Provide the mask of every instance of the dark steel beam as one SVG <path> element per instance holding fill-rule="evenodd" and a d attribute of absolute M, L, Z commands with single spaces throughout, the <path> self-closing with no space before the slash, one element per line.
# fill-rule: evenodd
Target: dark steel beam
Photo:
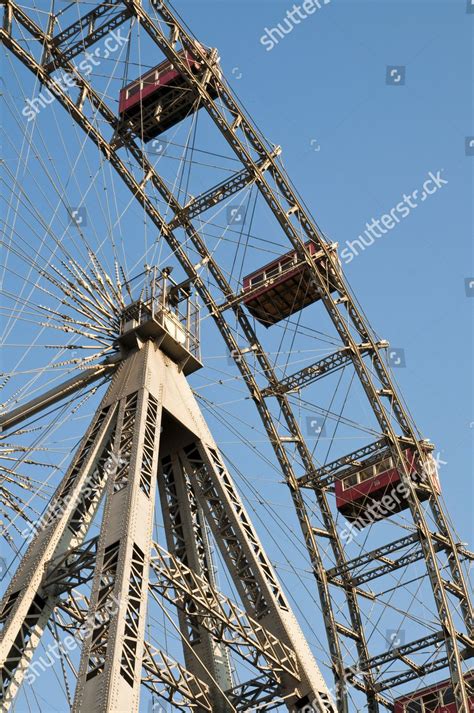
<path fill-rule="evenodd" d="M 56 53 L 53 59 L 44 66 L 45 71 L 50 73 L 65 65 L 69 61 L 121 25 L 132 16 L 128 8 L 123 9 L 122 0 L 108 0 L 91 11 L 52 38 L 51 44 L 54 48 L 61 51 L 61 58 Z M 96 26 L 97 19 L 115 10 L 119 10 L 100 25 Z M 80 33 L 87 28 L 87 33 L 68 46 L 64 46 L 67 41 Z M 51 55 L 50 51 L 46 53 Z"/>
<path fill-rule="evenodd" d="M 406 566 L 423 558 L 423 551 L 419 548 L 397 559 L 388 560 L 387 555 L 414 544 L 420 544 L 417 535 L 412 535 L 371 551 L 342 565 L 326 571 L 329 581 L 340 586 L 344 586 L 343 581 L 338 579 L 343 575 L 347 575 L 352 569 L 356 569 L 376 560 L 380 560 L 381 565 L 361 574 L 356 575 L 351 578 L 351 583 L 355 587 Z M 435 552 L 439 552 L 444 549 L 448 549 L 448 545 L 433 534 Z M 472 553 L 466 550 L 459 543 L 455 546 L 461 559 L 471 559 Z M 445 586 L 457 596 L 462 594 L 449 581 L 445 581 Z"/>
<path fill-rule="evenodd" d="M 435 646 L 444 640 L 444 633 L 440 631 L 428 636 L 416 640 L 398 647 L 395 647 L 386 652 L 375 656 L 364 662 L 360 662 L 357 669 L 364 670 L 372 669 L 386 664 L 391 661 L 396 660 L 432 646 Z M 347 669 L 348 673 L 352 669 Z"/>
<path fill-rule="evenodd" d="M 383 680 L 376 684 L 377 691 L 392 689 L 405 683 L 418 679 L 427 675 L 448 667 L 449 663 L 449 657 L 443 657 L 443 658 L 426 664 L 415 670 L 407 670 L 390 678 Z"/>
<path fill-rule="evenodd" d="M 244 169 L 188 202 L 173 218 L 168 224 L 170 229 L 174 229 L 180 226 L 184 222 L 197 216 L 243 189 L 247 186 L 255 181 L 255 176 L 248 169 Z M 256 163 L 262 172 L 268 169 L 269 163 L 267 160 L 263 159 Z M 276 147 L 274 154 L 278 155 L 280 148 Z"/>
<path fill-rule="evenodd" d="M 413 534 L 368 552 L 363 555 L 356 558 L 336 567 L 327 570 L 327 576 L 331 579 L 349 573 L 351 570 L 360 568 L 375 560 L 385 558 L 390 554 L 394 552 L 414 544 L 417 544 L 419 540 L 416 534 Z"/>
<path fill-rule="evenodd" d="M 338 371 L 348 365 L 353 363 L 353 358 L 348 347 L 344 347 L 338 351 L 320 360 L 309 366 L 305 367 L 297 372 L 284 378 L 277 383 L 262 390 L 262 396 L 273 396 L 277 394 L 283 394 L 300 389 L 331 373 Z M 371 349 L 361 345 L 360 352 L 363 355 L 370 353 Z"/>
<path fill-rule="evenodd" d="M 121 0 L 107 0 L 104 2 L 100 3 L 93 9 L 53 37 L 52 42 L 57 47 L 67 40 L 80 32 L 87 27 L 93 27 L 97 19 L 102 16 L 122 5 Z"/>
<path fill-rule="evenodd" d="M 384 575 L 389 574 L 396 570 L 421 560 L 425 556 L 421 548 L 417 548 L 414 552 L 407 554 L 392 562 L 384 564 L 367 572 L 352 578 L 352 583 L 356 586 L 366 583 Z M 443 547 L 442 545 L 434 544 L 434 548 L 436 552 L 440 551 Z"/>
<path fill-rule="evenodd" d="M 225 692 L 227 697 L 237 711 L 268 711 L 279 707 L 285 702 L 279 695 L 280 688 L 277 682 L 265 676 L 263 676 L 244 682 Z"/>

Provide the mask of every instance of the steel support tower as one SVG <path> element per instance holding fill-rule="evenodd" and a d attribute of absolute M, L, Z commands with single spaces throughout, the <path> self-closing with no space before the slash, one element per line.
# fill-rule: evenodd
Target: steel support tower
<path fill-rule="evenodd" d="M 318 713 L 335 711 L 330 694 L 205 422 L 185 375 L 200 368 L 198 334 L 192 331 L 189 313 L 185 325 L 168 302 L 165 277 L 160 296 L 148 302 L 131 304 L 123 313 L 118 344 L 123 359 L 52 503 L 48 516 L 34 537 L 2 601 L 0 617 L 3 624 L 0 646 L 0 660 L 4 710 L 8 710 L 59 598 L 70 585 L 72 570 L 100 503 L 105 498 L 100 533 L 94 551 L 92 591 L 84 622 L 89 622 L 84 639 L 73 709 L 76 713 L 138 711 L 145 649 L 145 625 L 150 585 L 160 589 L 178 606 L 188 685 L 203 701 L 198 710 L 232 711 L 238 703 L 225 644 L 225 629 L 232 628 L 235 609 L 221 614 L 201 598 L 217 597 L 206 527 L 210 529 L 244 607 L 249 637 L 268 667 L 268 682 L 290 710 L 300 710 L 310 702 Z M 168 553 L 152 541 L 156 498 L 162 502 Z M 156 583 L 149 581 L 154 547 L 159 552 Z M 58 578 L 56 562 L 63 560 L 63 578 Z"/>

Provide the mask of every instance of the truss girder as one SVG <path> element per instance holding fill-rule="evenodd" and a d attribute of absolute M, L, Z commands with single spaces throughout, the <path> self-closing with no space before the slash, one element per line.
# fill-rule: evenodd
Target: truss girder
<path fill-rule="evenodd" d="M 230 599 L 216 590 L 211 588 L 206 580 L 196 575 L 155 542 L 151 564 L 157 579 L 152 581 L 151 585 L 158 593 L 176 606 L 184 608 L 187 600 L 192 600 L 197 608 L 187 614 L 198 619 L 203 626 L 214 632 L 219 639 L 225 641 L 263 673 L 271 676 L 279 683 L 281 679 L 281 672 L 285 671 L 294 677 L 298 676 L 294 652 L 258 622 L 248 615 Z"/>
<path fill-rule="evenodd" d="M 141 682 L 156 695 L 173 705 L 173 710 L 190 711 L 215 711 L 214 702 L 207 685 L 184 667 L 160 650 L 145 641 L 144 648 L 143 666 L 144 672 Z"/>
<path fill-rule="evenodd" d="M 177 710 L 190 711 L 213 710 L 208 688 L 206 684 L 198 679 L 183 666 L 145 639 L 144 644 L 143 667 L 141 683 L 157 696 L 173 705 Z M 89 610 L 89 599 L 79 592 L 72 590 L 66 600 L 60 600 L 55 613 L 66 614 L 67 620 L 64 616 L 58 617 L 58 626 L 63 630 L 74 635 L 82 643 L 81 629 L 87 621 Z M 72 619 L 72 625 L 66 621 Z"/>
<path fill-rule="evenodd" d="M 246 653 L 253 650 L 256 665 L 263 659 L 267 675 L 275 676 L 289 709 L 308 697 L 319 713 L 334 712 L 329 692 L 309 648 L 288 605 L 274 573 L 202 417 L 195 398 L 182 370 L 151 340 L 129 354 L 119 367 L 88 433 L 76 456 L 45 524 L 58 538 L 66 528 L 73 535 L 45 551 L 38 574 L 31 566 L 39 564 L 34 555 L 47 539 L 41 532 L 32 542 L 32 552 L 21 565 L 3 607 L 7 628 L 13 622 L 21 628 L 21 636 L 15 635 L 14 646 L 7 644 L 8 662 L 3 668 L 7 685 L 31 652 L 30 640 L 38 643 L 43 630 L 60 594 L 89 579 L 95 554 L 95 565 L 87 614 L 73 710 L 107 713 L 118 710 L 138 711 L 144 655 L 144 634 L 148 600 L 150 564 L 166 581 L 160 592 L 186 611 L 187 618 L 198 622 L 218 642 L 236 644 L 225 640 L 224 631 L 233 631 L 245 646 Z M 198 573 L 159 548 L 151 555 L 155 497 L 161 438 L 165 449 L 174 443 L 187 475 L 182 481 L 182 488 L 189 488 L 189 516 L 197 528 L 198 509 L 206 510 L 206 517 L 227 564 L 234 585 L 241 596 L 246 614 L 216 591 L 205 543 L 194 542 L 199 551 L 188 558 Z M 92 509 L 105 491 L 106 496 L 99 538 L 81 547 Z M 23 581 L 23 588 L 34 598 L 25 615 L 14 606 L 25 594 L 19 587 L 20 579 L 34 572 L 33 582 Z M 204 680 L 215 711 L 233 710 L 223 692 L 221 706 Z M 179 536 L 171 542 L 185 559 Z M 115 466 L 110 473 L 102 459 L 112 458 Z M 219 657 L 217 647 L 209 647 L 209 655 Z M 231 677 L 220 677 L 232 689 Z M 78 579 L 79 564 L 84 568 L 84 576 Z M 191 671 L 193 683 L 202 680 Z M 191 433 L 197 439 L 187 447 Z M 85 494 L 94 482 L 93 495 Z M 32 633 L 27 636 L 23 633 L 26 625 Z M 78 503 L 69 507 L 69 497 Z M 185 593 L 180 601 L 175 592 Z M 161 427 L 163 412 L 167 419 Z"/>
<path fill-rule="evenodd" d="M 60 59 L 56 51 L 55 59 L 43 64 L 46 72 L 51 73 L 63 66 L 74 57 L 83 52 L 102 38 L 123 24 L 132 15 L 128 9 L 120 9 L 122 4 L 121 0 L 108 0 L 99 5 L 66 28 L 55 35 L 49 37 L 49 42 L 45 49 L 52 47 L 61 52 Z M 97 27 L 97 21 L 105 16 L 104 22 Z M 80 39 L 74 42 L 73 38 L 80 34 Z M 81 34 L 86 29 L 88 34 Z"/>
<path fill-rule="evenodd" d="M 145 624 L 147 610 L 149 565 L 152 537 L 156 482 L 157 458 L 161 418 L 162 384 L 151 377 L 155 355 L 154 343 L 148 341 L 139 352 L 131 355 L 126 362 L 127 367 L 126 378 L 117 381 L 107 400 L 118 407 L 118 417 L 113 449 L 117 464 L 113 477 L 109 478 L 99 540 L 89 610 L 91 620 L 98 623 L 85 641 L 82 650 L 74 706 L 74 710 L 82 711 L 91 710 L 97 705 L 101 711 L 126 710 L 138 710 Z"/>
<path fill-rule="evenodd" d="M 419 667 L 418 670 L 407 670 L 401 673 L 381 681 L 377 683 L 377 688 L 379 692 L 386 690 L 395 688 L 401 685 L 417 679 L 421 676 L 427 676 L 428 674 L 436 672 L 447 667 L 448 665 L 448 660 L 446 656 Z M 470 709 L 464 709 L 468 711 Z M 465 683 L 464 678 L 463 681 Z"/>
<path fill-rule="evenodd" d="M 284 702 L 279 695 L 278 685 L 272 680 L 263 676 L 258 678 L 250 680 L 236 686 L 232 690 L 227 691 L 227 695 L 237 711 L 250 711 L 254 710 L 260 712 L 272 710 L 281 706 Z"/>
<path fill-rule="evenodd" d="M 235 194 L 241 191 L 255 181 L 255 177 L 248 169 L 244 169 L 227 179 L 211 189 L 190 200 L 173 218 L 168 224 L 169 228 L 173 230 L 181 225 L 184 220 L 190 220 L 194 218 Z M 267 169 L 269 164 L 267 160 L 262 159 L 258 164 L 261 173 Z M 274 153 L 277 155 L 279 151 L 277 148 Z"/>
<path fill-rule="evenodd" d="M 424 557 L 422 549 L 418 547 L 416 549 L 394 560 L 352 577 L 351 580 L 355 586 L 359 586 L 387 574 L 390 574 L 398 569 L 409 566 L 409 565 L 419 561 Z M 443 549 L 443 545 L 435 544 L 434 547 L 435 551 L 437 552 Z"/>
<path fill-rule="evenodd" d="M 201 441 L 184 449 L 183 458 L 186 471 L 194 478 L 198 485 L 197 493 L 209 516 L 212 529 L 224 545 L 223 553 L 230 565 L 238 572 L 241 583 L 241 596 L 249 602 L 254 615 L 260 620 L 264 618 L 272 605 L 285 612 L 289 612 L 289 607 L 278 582 L 272 566 L 266 556 L 240 500 L 218 452 L 213 448 L 206 447 Z M 260 572 L 256 567 L 254 557 L 260 564 Z M 244 538 L 239 537 L 239 529 L 245 533 Z"/>
<path fill-rule="evenodd" d="M 75 588 L 89 581 L 92 576 L 96 560 L 97 538 L 93 538 L 76 547 L 69 549 L 64 553 L 56 557 L 47 564 L 44 577 L 43 588 L 47 591 L 58 596 Z"/>
<path fill-rule="evenodd" d="M 357 587 L 384 575 L 423 559 L 423 551 L 419 546 L 419 540 L 417 535 L 411 535 L 366 553 L 362 556 L 348 562 L 341 566 L 325 571 L 330 582 L 336 583 L 340 586 L 344 586 L 344 581 L 338 578 L 343 574 L 347 575 L 351 570 L 360 569 L 369 564 L 379 560 L 380 564 L 377 567 L 351 575 L 351 582 Z M 396 559 L 387 558 L 387 555 L 407 547 L 411 547 L 410 551 Z M 446 543 L 440 539 L 434 545 L 436 552 L 446 549 Z M 458 545 L 456 546 L 461 558 L 469 558 L 471 554 Z"/>
<path fill-rule="evenodd" d="M 262 390 L 262 396 L 272 396 L 278 393 L 284 394 L 292 391 L 296 391 L 313 383 L 324 376 L 338 371 L 349 364 L 352 364 L 352 357 L 348 348 L 343 348 L 309 366 L 305 367 L 294 374 L 287 376 L 280 380 L 278 384 L 266 388 Z M 371 350 L 361 348 L 361 355 L 367 354 Z"/>
<path fill-rule="evenodd" d="M 187 613 L 188 619 L 213 635 L 216 641 L 224 642 L 265 675 L 255 681 L 267 681 L 267 687 L 276 691 L 280 685 L 280 670 L 288 669 L 288 673 L 297 676 L 294 652 L 285 646 L 259 622 L 250 617 L 231 599 L 220 592 L 210 584 L 207 577 L 197 574 L 157 543 L 152 544 L 151 568 L 157 580 L 150 581 L 149 588 Z M 68 598 L 59 600 L 57 608 L 73 621 L 72 625 L 61 623 L 61 628 L 76 632 L 82 627 L 89 613 L 89 600 L 78 592 L 68 587 L 69 578 L 59 576 L 53 580 L 60 593 L 68 591 Z M 80 547 L 66 553 L 69 558 L 87 552 L 87 559 L 83 560 L 90 580 L 95 563 L 97 537 L 87 543 L 87 547 Z M 160 660 L 163 653 L 145 642 L 145 650 L 143 664 L 148 674 L 152 673 L 150 659 L 151 650 L 155 661 Z M 204 690 L 209 692 L 209 685 L 201 681 Z M 191 677 L 196 675 L 188 670 Z M 145 682 L 151 680 L 145 676 Z M 51 583 L 48 577 L 47 586 Z"/>
<path fill-rule="evenodd" d="M 418 538 L 416 534 L 412 534 L 364 554 L 339 566 L 333 568 L 327 571 L 327 576 L 330 578 L 337 577 L 354 569 L 358 569 L 378 559 L 385 558 L 392 553 L 418 543 Z"/>
<path fill-rule="evenodd" d="M 369 661 L 361 663 L 361 669 L 372 668 L 384 665 L 394 660 L 409 656 L 411 654 L 436 645 L 443 641 L 444 636 L 442 632 L 435 633 L 404 645 L 394 647 L 388 651 L 373 657 Z"/>
<path fill-rule="evenodd" d="M 168 552 L 155 542 L 152 546 L 151 568 L 156 577 L 149 585 L 150 590 L 159 594 L 185 612 L 188 619 L 196 629 L 201 628 L 213 635 L 214 639 L 228 644 L 248 662 L 252 662 L 265 676 L 268 686 L 276 690 L 280 681 L 279 669 L 285 670 L 297 677 L 294 652 L 283 644 L 258 621 L 249 616 L 232 600 L 217 590 L 209 581 L 208 577 L 191 570 L 177 557 Z M 89 611 L 89 600 L 78 594 L 70 585 L 70 574 L 63 567 L 55 574 L 53 561 L 48 567 L 45 588 L 54 586 L 58 595 L 68 591 L 68 598 L 59 602 L 58 606 L 74 623 L 72 628 L 77 631 L 84 623 Z M 91 579 L 95 563 L 98 537 L 77 548 L 69 550 L 61 560 L 65 561 L 69 558 L 82 563 L 87 573 L 83 578 L 82 583 Z M 203 682 L 204 689 L 209 690 L 208 684 Z M 145 658 L 149 652 L 145 644 Z M 158 652 L 155 648 L 155 659 Z"/>

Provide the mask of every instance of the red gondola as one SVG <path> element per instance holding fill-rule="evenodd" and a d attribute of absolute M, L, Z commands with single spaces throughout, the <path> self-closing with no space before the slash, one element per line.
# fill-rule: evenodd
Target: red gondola
<path fill-rule="evenodd" d="M 249 295 L 244 298 L 244 303 L 250 312 L 259 322 L 268 327 L 297 312 L 320 299 L 321 295 L 313 279 L 312 273 L 306 262 L 299 260 L 296 251 L 291 251 L 243 278 L 243 293 Z M 325 253 L 317 247 L 315 243 L 308 241 L 306 246 L 321 270 L 327 274 L 327 258 Z M 329 246 L 332 252 L 336 252 L 337 244 Z"/>
<path fill-rule="evenodd" d="M 451 681 L 445 681 L 441 683 L 401 698 L 395 702 L 394 713 L 458 713 L 458 709 L 456 705 Z M 469 696 L 469 713 L 474 713 L 474 692 Z M 474 674 L 470 671 L 465 678 L 467 684 L 474 685 Z"/>
<path fill-rule="evenodd" d="M 377 520 L 383 519 L 408 508 L 406 487 L 402 482 L 400 473 L 393 460 L 392 455 L 386 454 L 377 459 L 373 459 L 367 464 L 356 469 L 352 468 L 337 476 L 335 483 L 336 506 L 338 510 L 350 522 L 354 523 L 359 529 Z M 440 485 L 435 461 L 429 453 L 426 457 L 426 464 L 421 473 L 414 451 L 406 447 L 404 454 L 410 473 L 414 481 L 422 484 L 424 479 L 429 478 L 436 492 L 440 493 Z M 420 488 L 418 494 L 420 501 L 429 498 L 429 490 Z"/>
<path fill-rule="evenodd" d="M 120 91 L 119 100 L 119 114 L 146 143 L 179 122 L 198 108 L 196 104 L 196 96 L 183 77 L 171 62 L 167 59 L 132 82 Z M 205 63 L 188 50 L 183 49 L 178 53 L 197 76 L 205 70 Z M 218 95 L 215 87 L 211 81 L 206 88 L 213 99 Z M 208 58 L 212 61 L 214 51 L 206 49 L 199 45 L 200 49 L 205 52 Z"/>

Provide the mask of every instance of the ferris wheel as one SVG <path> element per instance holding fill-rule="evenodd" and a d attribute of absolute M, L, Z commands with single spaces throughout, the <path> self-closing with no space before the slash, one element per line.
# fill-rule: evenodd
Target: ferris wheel
<path fill-rule="evenodd" d="M 330 712 L 463 713 L 474 710 L 474 625 L 467 580 L 473 555 L 460 540 L 446 510 L 432 442 L 419 432 L 394 382 L 387 354 L 389 343 L 375 334 L 343 275 L 337 245 L 324 236 L 282 167 L 279 147 L 268 142 L 235 97 L 223 74 L 218 50 L 194 35 L 169 2 L 129 0 L 28 6 L 2 0 L 6 131 L 1 243 L 2 337 L 0 478 L 2 599 L 1 618 L 2 711 L 223 711 L 278 710 Z"/>

